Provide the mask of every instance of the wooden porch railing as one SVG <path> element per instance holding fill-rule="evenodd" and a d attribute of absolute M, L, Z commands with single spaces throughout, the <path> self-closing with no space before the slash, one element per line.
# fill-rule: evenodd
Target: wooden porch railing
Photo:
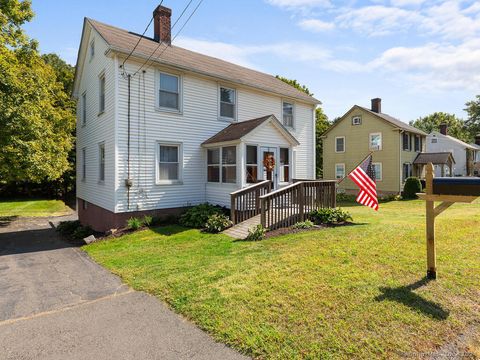
<path fill-rule="evenodd" d="M 260 214 L 260 197 L 270 192 L 272 184 L 270 180 L 266 180 L 231 193 L 231 219 L 234 225 L 241 222 Z"/>
<path fill-rule="evenodd" d="M 316 181 L 298 181 L 288 186 L 261 196 L 260 197 L 261 219 L 262 227 L 272 230 L 293 225 L 298 222 L 305 220 L 308 213 L 316 209 L 323 208 L 336 208 L 336 181 L 314 180 Z"/>

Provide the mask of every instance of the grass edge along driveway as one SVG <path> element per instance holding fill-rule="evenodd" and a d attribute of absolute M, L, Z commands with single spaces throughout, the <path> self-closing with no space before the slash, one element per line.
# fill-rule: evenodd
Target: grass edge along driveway
<path fill-rule="evenodd" d="M 32 200 L 28 199 L 16 199 L 12 200 L 0 199 L 0 217 L 37 217 L 60 216 L 71 214 L 71 209 L 65 205 L 63 201 L 59 200 L 50 200 L 36 199 Z"/>
<path fill-rule="evenodd" d="M 429 353 L 451 343 L 465 330 L 478 334 L 480 311 L 480 243 L 478 230 L 480 226 L 480 204 L 457 204 L 437 218 L 437 241 L 438 281 L 428 282 L 424 280 L 426 268 L 426 250 L 424 236 L 424 203 L 420 201 L 401 201 L 382 204 L 379 212 L 351 204 L 343 207 L 351 212 L 357 225 L 289 235 L 257 242 L 234 241 L 226 236 L 206 234 L 177 226 L 149 229 L 116 239 L 89 245 L 84 248 L 94 259 L 118 275 L 132 287 L 155 295 L 219 340 L 255 358 L 307 358 L 399 358 Z M 478 338 L 473 336 L 464 349 L 479 355 Z"/>

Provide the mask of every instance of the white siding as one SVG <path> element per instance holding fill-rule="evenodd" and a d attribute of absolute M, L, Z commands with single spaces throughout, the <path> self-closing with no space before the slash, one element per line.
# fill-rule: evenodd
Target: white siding
<path fill-rule="evenodd" d="M 427 152 L 451 152 L 456 163 L 453 166 L 453 176 L 467 176 L 467 171 L 466 150 L 465 146 L 457 142 L 446 137 L 439 133 L 433 132 L 427 136 L 427 142 L 426 146 Z M 436 165 L 435 176 L 441 176 L 441 167 Z M 437 139 L 437 143 L 432 143 L 432 139 Z M 445 168 L 449 168 L 446 165 Z"/>
<path fill-rule="evenodd" d="M 114 97 L 114 60 L 103 55 L 107 49 L 107 45 L 96 32 L 92 31 L 85 40 L 84 44 L 87 48 L 84 69 L 80 78 L 79 97 L 77 108 L 77 197 L 112 211 L 115 207 L 114 188 L 115 165 L 114 110 L 115 112 Z M 101 73 L 105 73 L 106 85 L 105 108 L 104 114 L 99 115 L 99 77 Z M 105 182 L 99 182 L 99 146 L 101 142 L 105 142 Z M 86 126 L 82 125 L 81 103 L 82 95 L 85 91 L 87 101 Z M 83 158 L 82 160 L 82 148 L 86 148 L 86 179 L 82 182 L 81 175 Z M 92 40 L 95 40 L 95 56 L 90 60 L 89 48 Z"/>

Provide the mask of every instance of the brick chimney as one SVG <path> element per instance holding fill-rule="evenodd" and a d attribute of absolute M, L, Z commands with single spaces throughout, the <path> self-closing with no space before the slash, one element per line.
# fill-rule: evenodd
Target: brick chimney
<path fill-rule="evenodd" d="M 448 131 L 448 127 L 447 124 L 441 124 L 440 127 L 440 133 L 443 135 L 447 135 Z"/>
<path fill-rule="evenodd" d="M 381 98 L 375 98 L 371 100 L 371 110 L 376 113 L 381 113 Z"/>
<path fill-rule="evenodd" d="M 477 134 L 475 137 L 475 144 L 480 146 L 480 134 Z"/>
<path fill-rule="evenodd" d="M 160 5 L 153 11 L 154 33 L 154 40 L 158 42 L 166 43 L 170 45 L 171 43 L 171 17 L 172 11 L 168 8 Z"/>

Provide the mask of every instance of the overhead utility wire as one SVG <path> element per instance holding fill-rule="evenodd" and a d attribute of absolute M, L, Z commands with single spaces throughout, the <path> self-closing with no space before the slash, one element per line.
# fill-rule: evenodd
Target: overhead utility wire
<path fill-rule="evenodd" d="M 196 7 L 195 8 L 181 28 L 176 34 L 171 41 L 171 43 L 175 40 L 195 13 L 198 9 L 203 1 L 204 0 L 200 0 Z M 160 42 L 153 52 L 150 55 L 147 59 L 142 65 L 133 75 L 134 76 L 149 62 L 160 47 L 160 46 L 165 43 Z M 189 2 L 182 12 L 173 25 L 171 29 L 173 29 L 178 22 L 184 14 L 193 1 L 194 0 L 190 0 Z M 161 53 L 157 56 L 155 58 L 145 69 L 144 71 L 149 68 L 154 61 L 159 59 L 169 46 L 169 44 L 165 44 L 165 46 Z"/>

